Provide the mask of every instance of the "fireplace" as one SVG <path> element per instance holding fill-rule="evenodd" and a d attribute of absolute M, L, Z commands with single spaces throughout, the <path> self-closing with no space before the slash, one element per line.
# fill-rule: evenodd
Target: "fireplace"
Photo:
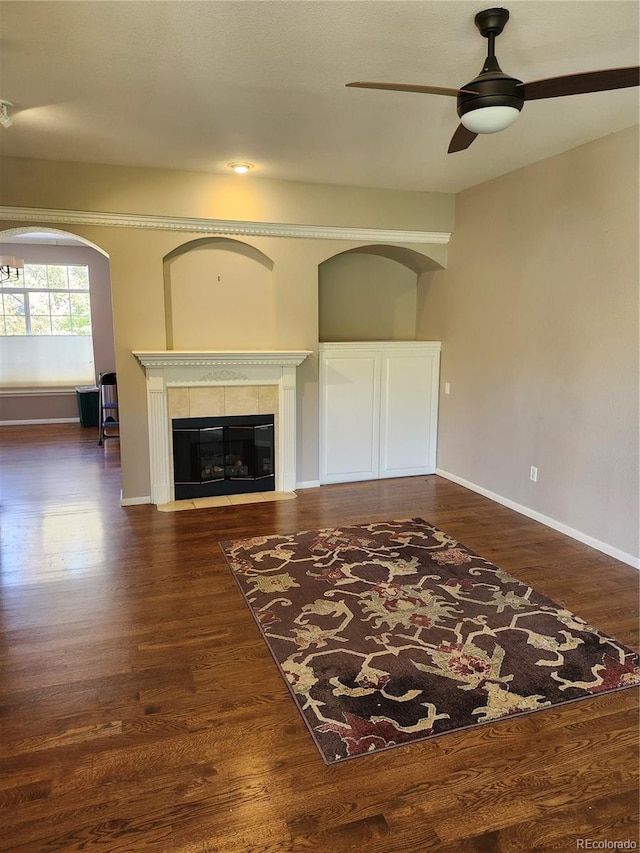
<path fill-rule="evenodd" d="M 192 498 L 271 491 L 275 490 L 274 415 L 243 416 L 191 418 L 173 418 L 172 424 L 175 500 Z"/>
<path fill-rule="evenodd" d="M 146 381 L 149 442 L 150 502 L 159 505 L 172 501 L 175 495 L 173 474 L 172 439 L 172 420 L 182 417 L 224 417 L 273 412 L 275 425 L 274 458 L 276 491 L 294 491 L 296 484 L 296 368 L 311 352 L 298 350 L 234 351 L 137 351 L 133 354 L 144 368 Z"/>

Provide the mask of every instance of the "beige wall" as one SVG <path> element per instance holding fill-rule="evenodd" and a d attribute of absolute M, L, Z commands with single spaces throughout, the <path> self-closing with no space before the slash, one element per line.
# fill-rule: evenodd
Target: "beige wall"
<path fill-rule="evenodd" d="M 248 246 L 236 240 L 216 240 L 209 243 L 205 243 L 166 262 L 165 277 L 167 290 L 168 342 L 171 349 L 273 349 L 275 342 L 275 304 L 271 265 L 267 259 L 247 252 Z"/>
<path fill-rule="evenodd" d="M 341 254 L 321 264 L 319 272 L 319 325 L 321 341 L 396 340 L 415 340 L 416 324 L 417 273 L 394 260 L 369 254 Z"/>
<path fill-rule="evenodd" d="M 0 170 L 0 196 L 4 205 L 219 218 L 252 221 L 451 232 L 454 204 L 452 195 L 363 189 L 269 181 L 252 176 L 242 177 L 14 159 L 3 160 Z M 149 496 L 148 435 L 144 370 L 131 353 L 135 350 L 167 348 L 165 257 L 202 235 L 140 228 L 96 226 L 69 226 L 59 223 L 48 224 L 80 235 L 108 253 L 111 267 L 116 366 L 119 384 L 123 498 L 131 499 Z M 317 384 L 318 304 L 318 266 L 326 259 L 364 243 L 341 240 L 242 237 L 241 242 L 262 252 L 272 261 L 273 347 L 279 349 L 306 349 L 314 352 L 298 369 L 298 445 L 297 478 L 300 483 L 318 481 L 318 388 Z M 404 245 L 426 256 L 425 266 L 446 264 L 446 245 Z M 34 225 L 27 217 L 22 223 L 0 219 L 0 229 Z"/>
<path fill-rule="evenodd" d="M 435 231 L 451 231 L 454 208 L 453 194 L 383 190 L 271 180 L 254 176 L 221 175 L 167 170 L 34 160 L 26 158 L 3 158 L 0 162 L 0 197 L 5 205 L 42 207 L 173 216 L 202 217 L 248 221 Z"/>
<path fill-rule="evenodd" d="M 87 264 L 89 268 L 93 346 L 96 374 L 115 370 L 114 339 L 109 260 L 98 251 L 90 247 L 62 245 L 39 245 L 2 241 L 2 253 L 21 257 L 26 263 L 39 264 Z M 78 410 L 75 392 L 64 394 L 38 394 L 34 396 L 3 394 L 0 398 L 0 421 L 47 420 L 78 418 Z M 0 391 L 2 384 L 2 371 L 0 365 Z"/>
<path fill-rule="evenodd" d="M 438 467 L 637 557 L 639 516 L 638 501 L 638 129 L 633 127 L 460 193 L 456 198 L 456 222 L 448 270 L 422 276 L 419 288 L 419 337 L 442 340 L 442 383 L 451 382 L 451 396 L 441 396 Z M 537 485 L 528 480 L 531 465 L 538 467 Z"/>

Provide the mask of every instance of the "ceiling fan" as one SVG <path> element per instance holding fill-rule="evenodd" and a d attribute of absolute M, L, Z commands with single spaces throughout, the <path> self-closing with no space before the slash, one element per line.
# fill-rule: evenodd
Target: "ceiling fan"
<path fill-rule="evenodd" d="M 495 38 L 500 35 L 509 19 L 509 10 L 502 8 L 492 8 L 479 12 L 475 17 L 475 23 L 482 36 L 488 39 L 487 57 L 479 75 L 459 89 L 411 84 L 360 81 L 345 84 L 350 87 L 392 90 L 449 96 L 457 98 L 457 111 L 461 121 L 451 140 L 448 150 L 451 153 L 467 149 L 480 133 L 494 133 L 505 129 L 515 121 L 525 101 L 640 86 L 640 68 L 636 66 L 593 71 L 550 78 L 525 83 L 502 72 L 495 55 Z"/>

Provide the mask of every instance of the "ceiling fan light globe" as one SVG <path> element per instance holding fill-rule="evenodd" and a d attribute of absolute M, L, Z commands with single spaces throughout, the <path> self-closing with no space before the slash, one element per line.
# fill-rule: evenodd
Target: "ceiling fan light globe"
<path fill-rule="evenodd" d="M 478 134 L 489 134 L 498 132 L 505 129 L 515 122 L 519 114 L 519 110 L 515 107 L 509 106 L 488 106 L 469 111 L 462 115 L 460 119 L 462 124 L 469 130 Z"/>

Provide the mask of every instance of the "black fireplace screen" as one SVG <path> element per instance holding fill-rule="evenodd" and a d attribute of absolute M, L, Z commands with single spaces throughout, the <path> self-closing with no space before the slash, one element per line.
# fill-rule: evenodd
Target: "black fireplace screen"
<path fill-rule="evenodd" d="M 175 495 L 176 499 L 275 490 L 274 415 L 255 415 L 218 418 L 190 418 L 173 420 L 173 444 Z"/>

